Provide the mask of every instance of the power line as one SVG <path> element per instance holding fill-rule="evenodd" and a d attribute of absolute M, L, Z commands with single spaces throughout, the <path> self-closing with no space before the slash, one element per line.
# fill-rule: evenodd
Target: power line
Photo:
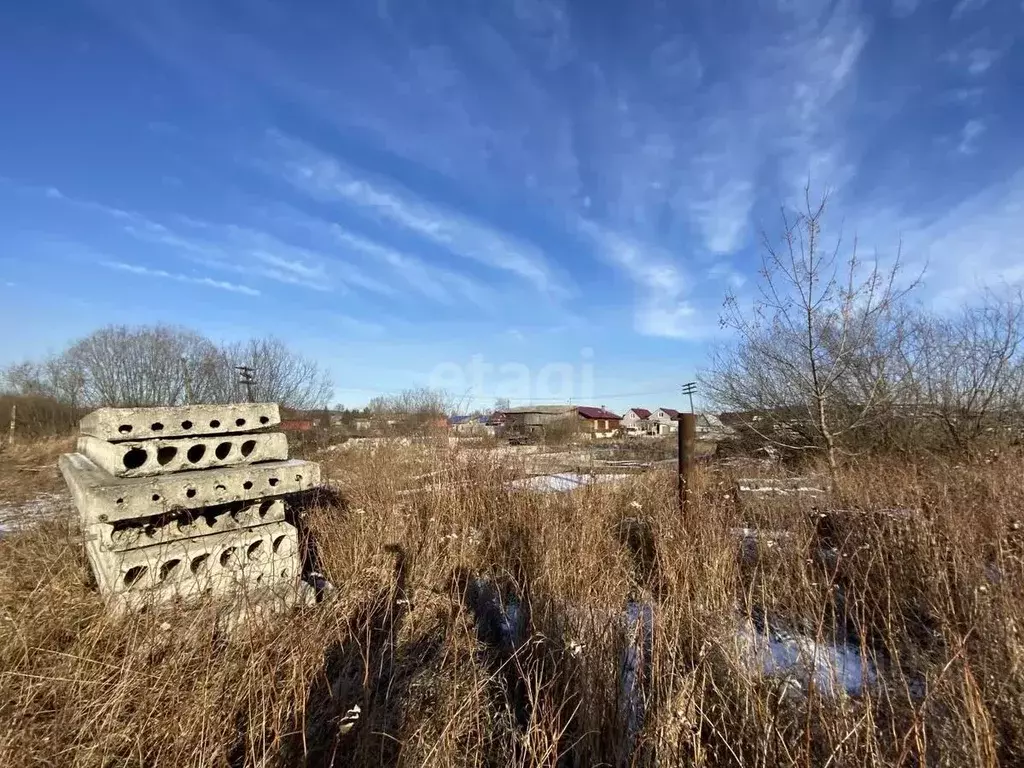
<path fill-rule="evenodd" d="M 575 401 L 583 399 L 575 396 L 564 398 L 552 397 L 548 398 L 530 397 L 508 397 L 497 394 L 491 395 L 466 395 L 459 398 L 466 400 L 490 400 L 501 399 L 518 402 L 533 403 L 546 400 L 558 400 L 562 399 Z M 675 391 L 672 387 L 662 390 L 639 392 L 615 393 L 608 393 L 589 395 L 586 399 L 593 400 L 629 397 L 642 397 L 660 395 L 672 395 Z M 382 391 L 369 388 L 349 387 L 337 387 L 338 392 L 357 392 L 370 393 L 380 396 L 399 395 L 409 390 Z"/>

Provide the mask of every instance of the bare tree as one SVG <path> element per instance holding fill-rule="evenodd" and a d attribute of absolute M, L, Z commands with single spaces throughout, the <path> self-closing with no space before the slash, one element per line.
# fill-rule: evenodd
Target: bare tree
<path fill-rule="evenodd" d="M 194 331 L 166 326 L 141 327 L 109 326 L 98 330 L 72 344 L 67 350 L 40 363 L 28 362 L 7 367 L 3 376 L 5 387 L 15 394 L 48 396 L 75 408 L 82 406 L 140 406 L 184 404 L 189 393 L 191 402 L 234 402 L 247 397 L 239 382 L 236 366 L 247 365 L 256 371 L 252 397 L 306 410 L 324 407 L 333 391 L 329 375 L 317 363 L 294 352 L 278 339 L 266 338 L 221 347 Z"/>
<path fill-rule="evenodd" d="M 79 382 L 84 400 L 95 405 L 120 406 L 141 406 L 174 405 L 184 402 L 185 388 L 185 368 L 193 366 L 200 360 L 214 353 L 215 347 L 209 340 L 192 331 L 168 326 L 137 327 L 107 326 L 74 343 L 62 356 L 56 368 L 65 370 Z"/>
<path fill-rule="evenodd" d="M 394 426 L 401 431 L 414 432 L 423 431 L 447 416 L 454 411 L 453 399 L 445 390 L 424 388 L 406 390 L 394 395 L 375 396 L 368 404 L 369 412 L 377 418 L 395 422 Z"/>
<path fill-rule="evenodd" d="M 951 318 L 922 317 L 914 328 L 920 359 L 916 370 L 917 410 L 923 415 L 931 415 L 940 421 L 954 448 L 966 452 L 971 451 L 979 439 L 989 434 L 997 434 L 1009 427 L 1019 428 L 1019 419 L 1024 407 L 1024 293 L 1019 290 L 1001 292 L 987 291 L 980 304 L 964 307 L 958 315 Z"/>
<path fill-rule="evenodd" d="M 253 370 L 252 396 L 255 401 L 273 401 L 301 410 L 324 409 L 333 394 L 333 385 L 329 374 L 314 361 L 290 349 L 279 339 L 271 337 L 253 339 L 243 343 L 231 345 L 222 351 L 222 360 L 212 363 L 219 376 L 215 384 L 222 398 L 227 391 L 233 400 L 244 400 L 247 394 L 238 381 L 237 366 L 247 366 Z"/>
<path fill-rule="evenodd" d="M 893 362 L 905 337 L 904 300 L 919 280 L 900 285 L 901 264 L 898 250 L 892 264 L 883 268 L 877 258 L 865 260 L 858 255 L 856 239 L 846 256 L 841 256 L 842 238 L 827 247 L 821 234 L 828 202 L 827 195 L 814 205 L 805 189 L 805 207 L 795 217 L 783 210 L 783 232 L 779 246 L 764 235 L 758 292 L 751 307 L 744 306 L 733 293 L 726 300 L 721 324 L 734 333 L 734 342 L 714 354 L 710 369 L 701 378 L 712 399 L 725 409 L 749 413 L 748 426 L 769 441 L 792 448 L 821 450 L 834 474 L 846 437 L 878 417 L 883 405 L 893 398 Z"/>

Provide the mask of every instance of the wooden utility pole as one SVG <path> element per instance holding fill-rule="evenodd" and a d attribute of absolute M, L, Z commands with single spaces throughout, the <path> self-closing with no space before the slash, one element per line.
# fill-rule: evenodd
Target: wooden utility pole
<path fill-rule="evenodd" d="M 682 386 L 682 393 L 689 396 L 690 413 L 694 413 L 693 397 L 696 387 L 696 382 L 688 382 Z"/>
<path fill-rule="evenodd" d="M 251 403 L 253 402 L 252 387 L 254 380 L 255 370 L 248 366 L 243 365 L 235 367 L 239 371 L 240 383 L 244 385 L 247 393 L 247 401 Z"/>
<path fill-rule="evenodd" d="M 682 515 L 687 516 L 689 509 L 690 490 L 693 480 L 693 471 L 695 463 L 696 433 L 696 416 L 692 413 L 681 413 L 678 417 L 678 498 L 679 510 Z"/>
<path fill-rule="evenodd" d="M 13 445 L 15 441 L 16 417 L 17 404 L 12 404 L 11 409 L 9 432 L 9 445 Z"/>

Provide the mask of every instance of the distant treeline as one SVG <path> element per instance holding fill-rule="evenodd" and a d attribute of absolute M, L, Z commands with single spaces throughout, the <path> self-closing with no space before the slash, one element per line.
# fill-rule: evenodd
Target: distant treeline
<path fill-rule="evenodd" d="M 319 364 L 288 348 L 284 341 L 271 337 L 227 344 L 217 343 L 196 332 L 176 327 L 162 326 L 106 326 L 74 342 L 58 354 L 9 366 L 0 375 L 3 398 L 0 402 L 0 424 L 7 426 L 11 405 L 18 405 L 18 422 L 26 432 L 44 434 L 67 431 L 86 410 L 101 406 L 136 407 L 247 401 L 272 401 L 300 411 L 325 409 L 333 390 L 331 378 Z M 252 371 L 251 383 L 245 385 L 237 370 L 243 365 Z"/>

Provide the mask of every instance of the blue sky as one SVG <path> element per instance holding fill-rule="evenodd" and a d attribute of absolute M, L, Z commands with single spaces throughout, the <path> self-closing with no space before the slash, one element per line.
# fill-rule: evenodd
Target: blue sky
<path fill-rule="evenodd" d="M 887 259 L 901 240 L 907 261 L 929 265 L 922 301 L 944 307 L 966 299 L 987 283 L 1024 281 L 1024 12 L 1020 0 L 968 0 L 608 2 L 350 0 L 346 2 L 56 0 L 4 5 L 0 37 L 0 318 L 6 325 L 0 363 L 47 353 L 105 323 L 175 322 L 224 340 L 274 332 L 332 369 L 340 402 L 360 405 L 376 393 L 441 383 L 468 405 L 485 406 L 502 394 L 522 402 L 558 396 L 613 407 L 679 405 L 678 383 L 691 379 L 718 335 L 717 318 L 725 290 L 749 291 L 756 276 L 758 232 L 776 229 L 779 205 L 797 199 L 804 184 L 833 188 L 833 222 Z"/>

